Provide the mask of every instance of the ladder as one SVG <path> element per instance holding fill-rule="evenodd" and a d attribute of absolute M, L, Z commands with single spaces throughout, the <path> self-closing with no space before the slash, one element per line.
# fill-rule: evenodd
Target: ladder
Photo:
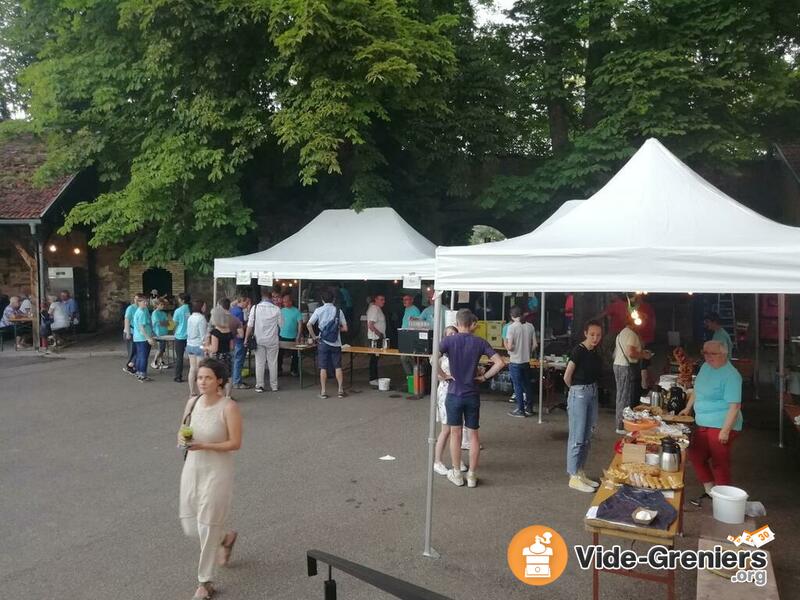
<path fill-rule="evenodd" d="M 721 325 L 730 335 L 734 348 L 737 348 L 737 337 L 735 311 L 734 299 L 733 294 L 718 294 L 717 298 L 716 311 L 719 315 Z"/>

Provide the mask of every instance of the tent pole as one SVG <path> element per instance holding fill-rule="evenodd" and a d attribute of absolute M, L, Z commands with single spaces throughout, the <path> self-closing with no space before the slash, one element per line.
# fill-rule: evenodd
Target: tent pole
<path fill-rule="evenodd" d="M 502 295 L 502 300 L 501 319 L 502 323 L 505 323 L 506 304 L 505 300 L 506 300 L 505 296 L 505 292 L 503 292 Z"/>
<path fill-rule="evenodd" d="M 441 324 L 442 304 L 440 291 L 435 291 L 433 334 L 433 344 L 431 362 L 432 367 L 428 435 L 428 450 L 427 461 L 425 465 L 426 478 L 426 513 L 423 556 L 430 558 L 440 558 L 438 552 L 432 548 L 431 541 L 433 498 L 433 467 L 436 438 L 435 433 L 436 426 L 435 422 L 437 406 L 438 371 L 440 353 L 439 346 L 441 335 Z"/>
<path fill-rule="evenodd" d="M 298 279 L 298 286 L 297 290 L 298 294 L 297 306 L 300 311 L 302 312 L 302 279 Z M 348 324 L 349 327 L 352 324 Z"/>
<path fill-rule="evenodd" d="M 783 449 L 784 404 L 785 382 L 785 294 L 779 294 L 778 299 L 778 316 L 779 322 L 778 327 L 779 377 L 779 447 Z"/>
<path fill-rule="evenodd" d="M 483 292 L 483 320 L 486 321 L 487 317 L 487 308 L 486 304 L 487 300 L 487 296 L 486 292 Z"/>
<path fill-rule="evenodd" d="M 544 379 L 545 364 L 544 359 L 544 340 L 545 318 L 545 292 L 542 292 L 540 311 L 540 347 L 539 368 L 540 372 L 539 383 L 539 400 L 538 423 L 542 424 L 543 401 Z"/>
<path fill-rule="evenodd" d="M 455 291 L 451 291 L 450 306 L 450 311 L 455 310 L 455 297 L 457 292 Z"/>
<path fill-rule="evenodd" d="M 754 359 L 753 384 L 754 388 L 754 399 L 758 400 L 760 399 L 759 390 L 759 373 L 760 363 L 759 359 L 760 341 L 759 318 L 759 295 L 755 293 L 754 330 L 755 335 L 754 348 L 755 346 Z"/>
<path fill-rule="evenodd" d="M 213 303 L 211 309 L 215 308 L 217 305 L 217 279 L 215 276 L 213 279 L 213 288 L 212 299 Z"/>

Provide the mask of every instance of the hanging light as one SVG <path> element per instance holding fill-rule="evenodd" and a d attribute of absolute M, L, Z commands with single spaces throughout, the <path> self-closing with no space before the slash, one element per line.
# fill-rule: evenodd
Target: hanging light
<path fill-rule="evenodd" d="M 693 292 L 688 292 L 688 295 L 691 296 L 693 295 Z"/>
<path fill-rule="evenodd" d="M 294 281 L 295 284 L 299 282 L 298 281 L 296 278 Z"/>
<path fill-rule="evenodd" d="M 392 283 L 397 284 L 400 282 L 398 280 L 393 280 L 395 281 Z"/>
<path fill-rule="evenodd" d="M 288 284 L 291 289 L 293 287 L 293 283 L 290 283 Z"/>
<path fill-rule="evenodd" d="M 635 321 L 640 319 L 640 317 L 638 311 L 639 310 L 633 309 L 631 312 L 631 316 L 634 320 Z"/>
<path fill-rule="evenodd" d="M 77 255 L 79 255 L 81 252 L 80 248 L 77 248 L 77 247 L 73 249 L 73 253 Z"/>
<path fill-rule="evenodd" d="M 634 319 L 634 323 L 637 327 L 638 326 L 642 325 L 642 319 L 640 318 L 636 318 Z"/>
<path fill-rule="evenodd" d="M 50 244 L 48 248 L 50 252 L 56 252 L 57 248 L 55 244 Z"/>

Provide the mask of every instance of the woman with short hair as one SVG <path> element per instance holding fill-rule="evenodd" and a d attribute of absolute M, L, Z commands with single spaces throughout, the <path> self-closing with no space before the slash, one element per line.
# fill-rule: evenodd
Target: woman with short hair
<path fill-rule="evenodd" d="M 698 373 L 685 408 L 679 414 L 688 415 L 694 410 L 696 425 L 688 451 L 688 457 L 705 491 L 700 497 L 691 501 L 694 505 L 699 506 L 702 500 L 715 485 L 727 485 L 731 484 L 730 463 L 731 446 L 741 431 L 743 423 L 741 408 L 742 376 L 729 360 L 727 346 L 722 342 L 713 340 L 704 343 L 703 352 L 705 362 Z"/>

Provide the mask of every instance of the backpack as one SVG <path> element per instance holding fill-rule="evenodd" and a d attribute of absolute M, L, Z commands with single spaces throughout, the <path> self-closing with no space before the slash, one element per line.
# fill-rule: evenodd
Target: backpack
<path fill-rule="evenodd" d="M 339 313 L 339 309 L 335 307 L 335 318 L 325 324 L 325 326 L 320 329 L 320 338 L 325 342 L 332 344 L 337 344 L 339 337 L 340 324 Z"/>

